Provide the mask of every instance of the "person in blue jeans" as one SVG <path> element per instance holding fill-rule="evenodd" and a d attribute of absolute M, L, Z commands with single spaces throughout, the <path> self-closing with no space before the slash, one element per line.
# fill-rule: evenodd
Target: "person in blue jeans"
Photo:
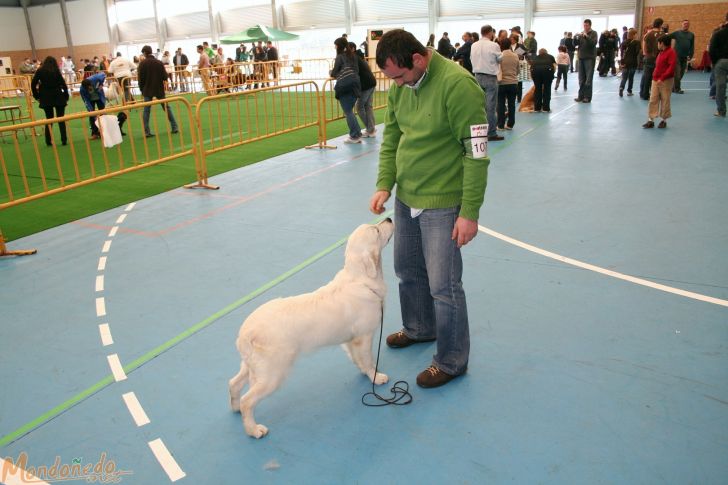
<path fill-rule="evenodd" d="M 596 51 L 598 39 L 595 31 L 591 29 L 592 23 L 590 19 L 585 19 L 583 23 L 584 31 L 576 36 L 576 41 L 578 44 L 578 62 L 577 66 L 578 70 L 579 88 L 578 94 L 575 100 L 577 102 L 590 103 L 592 98 L 593 77 L 595 65 Z"/>
<path fill-rule="evenodd" d="M 81 83 L 80 95 L 88 111 L 101 110 L 105 108 L 106 100 L 103 87 L 106 77 L 105 73 L 101 72 L 84 79 Z M 100 131 L 96 124 L 96 116 L 89 117 L 89 121 L 91 130 L 91 139 L 100 139 Z"/>
<path fill-rule="evenodd" d="M 417 376 L 417 385 L 426 388 L 440 387 L 467 372 L 470 344 L 468 314 L 462 280 L 463 263 L 460 250 L 477 235 L 479 211 L 484 199 L 488 168 L 485 94 L 472 75 L 432 49 L 427 49 L 409 32 L 397 28 L 384 34 L 377 46 L 376 61 L 383 74 L 394 82 L 389 92 L 376 189 L 369 202 L 370 212 L 382 214 L 396 184 L 394 251 L 394 266 L 398 279 L 403 329 L 387 337 L 388 347 L 397 348 L 437 340 L 437 351 L 428 367 Z"/>
<path fill-rule="evenodd" d="M 151 101 L 155 98 L 160 99 L 165 99 L 164 81 L 169 78 L 163 63 L 155 58 L 152 54 L 152 49 L 148 44 L 141 49 L 145 59 L 138 64 L 138 84 L 143 96 L 144 102 Z M 175 134 L 178 133 L 178 125 L 171 109 L 167 104 L 162 104 L 162 109 L 166 112 L 171 128 L 171 133 Z M 150 131 L 149 123 L 151 106 L 145 106 L 143 110 L 143 121 L 145 136 L 151 137 L 156 135 Z"/>
<path fill-rule="evenodd" d="M 713 66 L 713 70 L 715 91 L 717 110 L 714 115 L 720 117 L 726 117 L 726 86 L 728 74 L 728 12 L 721 27 L 716 31 L 711 38 L 709 46 L 709 53 Z"/>
<path fill-rule="evenodd" d="M 637 39 L 637 30 L 633 28 L 629 29 L 627 39 L 624 44 L 623 56 L 620 63 L 622 70 L 619 92 L 619 96 L 622 97 L 626 86 L 629 97 L 633 95 L 634 74 L 635 75 L 639 60 L 639 55 L 641 51 L 641 47 L 640 43 Z"/>
<path fill-rule="evenodd" d="M 330 76 L 336 79 L 335 91 L 335 95 L 340 103 L 346 119 L 349 130 L 349 136 L 344 142 L 348 144 L 360 144 L 362 139 L 361 128 L 354 112 L 354 108 L 357 101 L 361 95 L 361 86 L 359 76 L 358 58 L 355 52 L 348 49 L 348 42 L 345 38 L 342 37 L 335 39 L 334 44 L 336 48 L 337 54 Z"/>

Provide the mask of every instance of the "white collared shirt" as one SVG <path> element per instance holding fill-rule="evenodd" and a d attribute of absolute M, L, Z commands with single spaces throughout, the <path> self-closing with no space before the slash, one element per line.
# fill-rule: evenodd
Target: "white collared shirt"
<path fill-rule="evenodd" d="M 502 61 L 502 53 L 500 47 L 494 42 L 486 38 L 482 38 L 471 46 L 471 60 L 474 73 L 497 75 L 499 68 L 498 64 Z"/>

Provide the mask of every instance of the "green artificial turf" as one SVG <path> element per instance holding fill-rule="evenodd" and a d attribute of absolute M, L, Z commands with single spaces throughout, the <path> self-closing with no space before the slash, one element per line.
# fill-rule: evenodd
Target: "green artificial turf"
<path fill-rule="evenodd" d="M 212 150 L 227 144 L 243 141 L 249 142 L 238 147 L 221 150 L 206 156 L 209 177 L 317 143 L 317 126 L 305 128 L 256 141 L 249 141 L 258 137 L 287 130 L 304 123 L 313 123 L 316 119 L 316 105 L 307 93 L 269 94 L 252 97 L 246 96 L 229 103 L 203 104 L 200 110 L 200 123 L 205 149 Z M 196 181 L 194 158 L 189 154 L 166 162 L 0 210 L 0 227 L 8 242 L 28 235 L 188 184 Z M 158 136 L 144 140 L 141 130 L 141 110 L 128 111 L 130 119 L 125 127 L 128 134 L 121 146 L 102 150 L 100 141 L 85 142 L 85 132 L 89 131 L 88 120 L 76 120 L 67 124 L 78 163 L 74 168 L 69 146 L 57 146 L 58 162 L 53 149 L 45 145 L 42 131 L 35 137 L 47 188 L 59 187 L 62 175 L 66 184 L 91 177 L 93 169 L 97 176 L 106 172 L 107 163 L 111 170 L 143 163 L 165 156 L 182 153 L 191 147 L 190 124 L 183 108 L 175 103 L 173 110 L 180 127 L 181 135 L 169 135 L 164 113 L 159 107 L 153 106 L 151 127 Z M 41 169 L 38 165 L 32 140 L 20 137 L 17 146 L 24 161 L 23 168 L 31 195 L 42 191 Z M 0 148 L 7 167 L 11 189 L 16 198 L 24 197 L 25 188 L 13 140 L 5 139 Z M 328 139 L 347 133 L 346 121 L 339 120 L 327 124 Z M 75 97 L 69 105 L 68 113 L 83 111 L 85 107 Z M 0 180 L 0 203 L 9 201 L 5 180 Z M 383 109 L 376 112 L 378 123 L 384 117 Z M 58 127 L 54 127 L 54 137 L 59 137 Z M 43 116 L 37 109 L 36 117 L 41 120 Z"/>

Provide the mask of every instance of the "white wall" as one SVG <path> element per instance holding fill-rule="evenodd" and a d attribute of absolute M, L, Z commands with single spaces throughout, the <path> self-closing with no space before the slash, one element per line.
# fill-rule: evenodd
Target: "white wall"
<path fill-rule="evenodd" d="M 67 1 L 66 4 L 72 38 L 74 45 L 98 44 L 109 42 L 109 37 L 106 19 L 107 15 L 106 8 L 104 0 L 77 0 L 73 1 Z M 33 28 L 34 34 L 36 27 L 34 23 Z"/>
<path fill-rule="evenodd" d="M 33 6 L 28 8 L 29 15 L 36 49 L 41 49 L 63 47 L 67 46 L 60 5 L 61 4 L 51 4 L 40 6 Z M 26 25 L 24 19 L 22 23 L 22 28 L 26 31 Z"/>
<path fill-rule="evenodd" d="M 0 9 L 0 49 L 4 51 L 27 50 L 31 49 L 24 13 L 22 8 L 14 7 L 4 7 Z"/>

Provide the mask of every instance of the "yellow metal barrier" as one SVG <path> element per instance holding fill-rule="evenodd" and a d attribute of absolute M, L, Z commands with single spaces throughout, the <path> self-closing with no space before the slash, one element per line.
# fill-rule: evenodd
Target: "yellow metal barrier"
<path fill-rule="evenodd" d="M 327 124 L 345 118 L 341 105 L 335 97 L 334 87 L 335 79 L 326 79 L 320 92 L 319 109 L 319 139 L 316 145 L 307 146 L 306 148 L 326 148 L 333 149 L 337 146 L 327 144 Z M 374 110 L 386 108 L 387 102 L 387 94 L 392 81 L 380 71 L 375 71 L 374 74 L 377 84 L 373 97 L 372 104 Z M 355 107 L 355 114 L 358 109 Z"/>
<path fill-rule="evenodd" d="M 204 184 L 203 176 L 204 170 L 198 163 L 196 152 L 198 144 L 192 109 L 188 101 L 182 98 L 174 97 L 124 107 L 120 106 L 97 111 L 71 114 L 63 117 L 20 124 L 0 128 L 0 134 L 8 134 L 12 140 L 12 146 L 0 144 L 0 210 L 9 207 L 150 166 L 186 156 L 193 156 L 198 181 Z M 90 119 L 103 115 L 117 115 L 123 112 L 127 119 L 123 127 L 126 132 L 123 142 L 107 149 L 104 144 L 113 134 L 104 132 L 102 124 L 99 130 L 99 140 L 90 134 Z M 46 129 L 52 145 L 41 147 L 36 137 L 31 138 L 32 143 L 21 146 L 18 137 L 18 131 L 36 127 Z M 178 117 L 178 132 L 172 133 L 170 129 L 163 130 L 160 119 L 170 105 Z M 143 127 L 143 110 L 147 107 L 151 110 L 149 129 L 158 136 L 146 137 Z M 56 123 L 60 132 L 64 125 L 67 136 L 66 144 L 56 133 Z M 164 109 L 154 109 L 158 105 Z"/>
<path fill-rule="evenodd" d="M 195 116 L 199 133 L 200 147 L 199 151 L 200 165 L 206 171 L 206 156 L 227 149 L 309 127 L 319 126 L 318 86 L 311 81 L 204 97 L 197 105 Z"/>
<path fill-rule="evenodd" d="M 0 83 L 0 126 L 16 125 L 25 122 L 34 120 L 33 101 L 30 85 L 30 78 L 24 75 L 22 76 L 10 76 L 11 79 L 0 78 L 4 81 Z M 0 135 L 0 139 L 4 141 L 4 137 Z M 25 131 L 21 132 L 25 135 Z"/>
<path fill-rule="evenodd" d="M 330 78 L 330 72 L 333 67 L 333 59 L 295 59 L 288 60 L 280 61 L 281 65 L 280 73 L 278 77 L 282 81 L 293 81 L 314 80 L 321 81 Z"/>

